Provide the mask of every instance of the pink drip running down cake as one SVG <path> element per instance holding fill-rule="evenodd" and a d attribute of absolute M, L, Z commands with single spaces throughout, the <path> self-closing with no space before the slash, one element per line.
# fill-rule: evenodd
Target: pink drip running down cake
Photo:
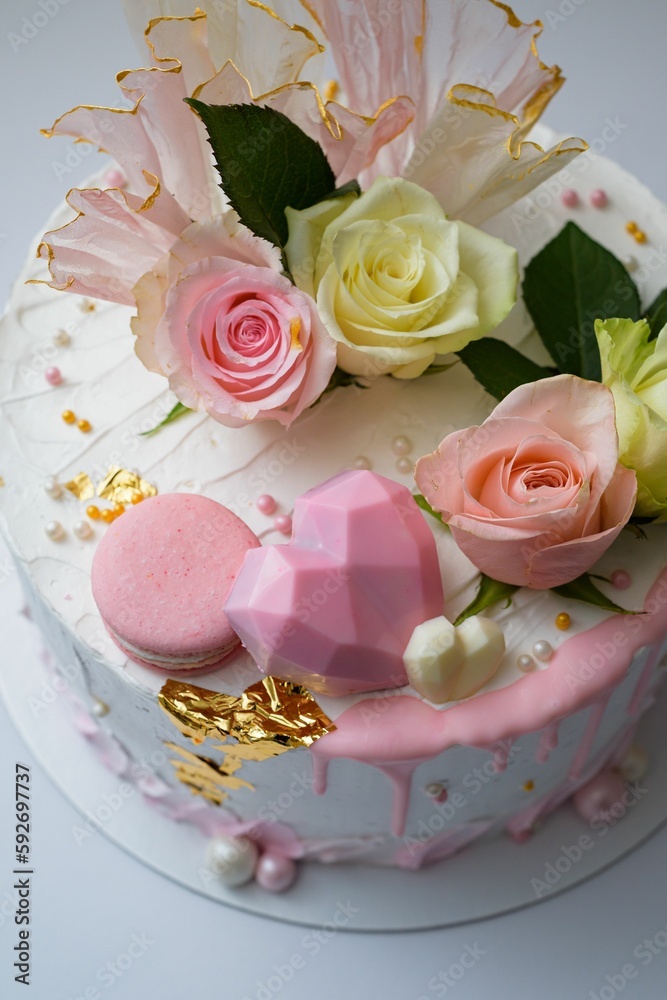
<path fill-rule="evenodd" d="M 526 25 L 496 0 L 344 4 L 287 0 L 274 11 L 250 0 L 203 6 L 143 0 L 126 6 L 146 68 L 118 74 L 125 108 L 74 107 L 45 134 L 94 142 L 117 161 L 57 208 L 22 269 L 0 331 L 3 470 L 0 516 L 36 624 L 71 690 L 75 719 L 94 749 L 167 819 L 196 824 L 209 869 L 229 887 L 254 879 L 270 892 L 289 888 L 302 861 L 391 865 L 411 869 L 446 858 L 479 838 L 507 834 L 521 842 L 560 804 L 571 798 L 584 823 L 606 814 L 649 765 L 634 730 L 654 699 L 667 642 L 667 331 L 662 328 L 667 275 L 650 248 L 667 237 L 666 210 L 640 183 L 575 139 L 558 139 L 535 122 L 564 81 L 535 55 L 539 24 Z M 50 367 L 36 377 L 31 363 L 48 338 Z"/>

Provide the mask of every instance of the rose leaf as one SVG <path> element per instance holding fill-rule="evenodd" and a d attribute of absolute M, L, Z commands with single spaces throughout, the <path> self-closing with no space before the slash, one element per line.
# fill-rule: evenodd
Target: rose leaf
<path fill-rule="evenodd" d="M 141 432 L 140 436 L 151 436 L 159 431 L 163 427 L 173 422 L 186 413 L 194 412 L 191 409 L 178 401 L 165 417 L 154 427 L 144 432 Z"/>
<path fill-rule="evenodd" d="M 508 344 L 494 338 L 487 337 L 477 341 L 473 341 L 457 353 L 459 357 L 470 370 L 476 379 L 489 394 L 500 400 L 520 385 L 551 377 L 557 373 L 555 369 L 542 367 L 527 358 Z"/>
<path fill-rule="evenodd" d="M 250 104 L 210 105 L 188 97 L 185 101 L 197 112 L 207 130 L 209 143 L 212 147 L 223 190 L 242 223 L 256 235 L 267 240 L 283 250 L 288 238 L 288 225 L 284 212 L 287 207 L 299 210 L 307 208 L 331 195 L 335 188 L 335 177 L 323 149 L 285 115 L 273 109 Z"/>
<path fill-rule="evenodd" d="M 418 494 L 413 494 L 413 498 L 418 507 L 436 519 L 442 524 L 444 524 L 441 514 L 433 508 L 425 497 L 421 494 L 417 493 Z"/>
<path fill-rule="evenodd" d="M 516 585 L 510 584 L 497 581 L 481 573 L 481 577 L 475 597 L 458 616 L 453 623 L 456 627 L 467 619 L 481 612 L 491 605 L 505 600 L 505 606 L 509 606 L 513 594 L 520 588 Z"/>
<path fill-rule="evenodd" d="M 594 320 L 617 317 L 638 320 L 641 313 L 637 288 L 621 262 L 611 253 L 586 234 L 574 222 L 568 222 L 558 235 L 527 264 L 523 285 L 523 297 L 540 337 L 560 371 L 596 381 L 601 381 L 600 357 L 594 327 Z"/>
<path fill-rule="evenodd" d="M 651 329 L 651 335 L 649 339 L 653 340 L 667 323 L 667 289 L 664 289 L 646 310 L 646 317 Z"/>
<path fill-rule="evenodd" d="M 621 614 L 637 614 L 641 612 L 624 609 L 612 601 L 601 592 L 595 584 L 590 574 L 585 573 L 566 584 L 552 588 L 553 592 L 562 597 L 586 603 L 603 609 Z"/>

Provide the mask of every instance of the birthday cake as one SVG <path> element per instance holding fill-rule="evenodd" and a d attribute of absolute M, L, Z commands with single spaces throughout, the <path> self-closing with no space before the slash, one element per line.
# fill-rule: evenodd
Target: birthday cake
<path fill-rule="evenodd" d="M 20 275 L 1 326 L 0 391 L 4 464 L 0 518 L 33 618 L 51 651 L 66 710 L 94 752 L 169 821 L 194 823 L 202 832 L 202 852 L 191 860 L 231 887 L 255 880 L 269 891 L 288 889 L 302 861 L 419 866 L 446 858 L 477 839 L 505 833 L 524 841 L 550 812 L 571 798 L 583 824 L 605 818 L 649 764 L 634 731 L 660 684 L 667 641 L 667 266 L 657 248 L 667 236 L 667 210 L 636 180 L 574 138 L 558 140 L 536 122 L 563 80 L 535 54 L 539 24 L 527 25 L 496 1 L 283 3 L 275 12 L 254 0 L 200 8 L 142 0 L 127 7 L 148 63 L 117 78 L 131 108 L 76 107 L 46 132 L 93 143 L 116 160 L 56 210 Z"/>

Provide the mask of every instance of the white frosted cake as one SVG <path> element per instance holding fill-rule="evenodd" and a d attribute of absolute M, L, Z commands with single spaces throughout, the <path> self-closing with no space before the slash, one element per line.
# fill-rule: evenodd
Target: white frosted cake
<path fill-rule="evenodd" d="M 477 118 L 528 129 L 561 79 L 537 62 L 505 81 L 496 117 L 479 111 L 483 82 L 495 73 L 487 49 L 497 32 L 515 53 L 528 52 L 533 32 L 498 5 L 485 3 L 484 14 L 455 0 L 436 11 L 405 3 L 397 31 L 373 44 L 410 47 L 433 73 L 431 46 L 445 7 L 469 49 L 466 58 L 452 51 L 438 93 L 411 90 L 410 66 L 376 83 L 417 108 L 405 117 L 398 100 L 381 136 L 370 127 L 340 157 L 330 128 L 327 146 L 337 186 L 359 177 L 362 190 L 293 207 L 284 214 L 290 223 L 286 249 L 256 229 L 245 233 L 219 193 L 196 113 L 182 104 L 186 125 L 198 137 L 200 168 L 212 177 L 184 177 L 180 153 L 160 136 L 160 86 L 182 86 L 211 132 L 205 107 L 242 104 L 275 89 L 278 97 L 257 99 L 306 129 L 304 50 L 310 32 L 327 32 L 343 90 L 342 104 L 328 103 L 349 136 L 355 129 L 345 103 L 368 117 L 380 105 L 345 33 L 342 5 L 307 4 L 309 31 L 278 23 L 284 43 L 280 73 L 224 34 L 224 14 L 155 20 L 147 35 L 158 85 L 148 91 L 127 135 L 111 126 L 100 142 L 121 164 L 90 184 L 111 194 L 73 192 L 69 201 L 82 213 L 71 231 L 72 207 L 60 205 L 20 274 L 0 330 L 3 484 L 0 519 L 25 591 L 28 608 L 71 692 L 70 711 L 105 763 L 134 782 L 146 800 L 169 819 L 201 828 L 211 868 L 231 885 L 253 876 L 267 889 L 284 890 L 296 876 L 295 861 L 353 861 L 416 868 L 454 853 L 483 835 L 525 839 L 551 810 L 573 796 L 584 821 L 608 809 L 647 765 L 634 732 L 661 679 L 662 655 L 667 651 L 667 547 L 659 472 L 634 459 L 620 424 L 623 392 L 634 392 L 652 410 L 635 436 L 657 427 L 664 449 L 667 409 L 658 353 L 666 347 L 655 335 L 642 348 L 642 364 L 657 345 L 644 396 L 637 390 L 636 365 L 619 388 L 615 316 L 634 328 L 639 316 L 592 314 L 562 340 L 573 351 L 600 349 L 601 375 L 584 375 L 548 353 L 531 269 L 513 309 L 502 287 L 515 259 L 499 247 L 517 248 L 521 272 L 570 223 L 621 260 L 648 308 L 667 284 L 667 269 L 653 248 L 667 239 L 667 210 L 635 178 L 573 142 L 556 145 L 544 183 L 527 193 L 549 157 L 532 145 L 491 169 L 475 158 Z M 290 320 L 289 363 L 267 403 L 255 383 L 232 400 L 231 381 L 219 398 L 183 357 L 184 334 L 228 279 L 230 264 L 211 251 L 217 225 L 241 249 L 235 267 L 269 271 L 275 297 L 310 311 Z M 235 631 L 219 658 L 190 634 L 188 575 L 178 576 L 178 514 L 172 514 L 164 553 L 128 532 L 167 495 L 207 497 L 238 517 L 262 545 L 251 549 L 211 606 Z M 103 586 L 141 584 L 147 602 L 161 601 L 161 637 L 147 623 L 120 648 L 110 617 L 90 582 L 98 545 L 105 538 Z M 576 503 L 592 505 L 572 533 L 567 513 L 539 536 L 510 534 L 507 506 L 518 502 L 513 468 L 534 502 L 574 489 Z M 420 572 L 398 527 L 382 535 L 387 502 L 378 500 L 377 533 L 364 505 L 382 489 L 418 521 L 422 565 L 437 554 L 438 581 L 419 599 L 412 581 L 399 600 L 397 579 Z M 466 345 L 500 341 L 543 375 L 501 390 L 496 411 L 489 378 Z M 393 221 L 360 208 L 388 176 L 399 199 L 410 195 L 430 220 L 417 223 L 412 204 L 401 217 L 407 250 L 398 262 Z M 428 318 L 378 329 L 378 312 L 395 308 L 396 282 L 409 280 L 410 254 L 419 253 L 420 276 L 401 301 L 413 311 L 419 294 L 436 297 Z M 437 466 L 466 430 L 485 425 L 474 470 L 455 489 L 456 465 Z M 219 305 L 214 322 L 218 345 L 203 353 L 209 368 L 227 344 L 239 379 L 239 358 L 257 327 L 220 333 L 232 307 Z M 526 421 L 514 458 L 505 462 L 503 508 L 492 508 L 492 468 L 507 441 L 501 422 Z M 560 437 L 556 457 L 533 454 L 567 427 L 587 427 L 568 452 L 596 470 L 576 487 Z M 112 113 L 76 110 L 54 129 L 91 138 Z M 358 213 L 313 255 L 313 219 L 321 234 L 340 211 Z M 170 594 L 152 592 L 151 556 L 168 559 Z M 371 635 L 386 654 L 381 684 L 361 654 Z M 438 158 L 438 120 L 463 109 Z M 391 308 L 375 289 L 360 305 L 360 272 L 393 296 Z M 206 298 L 184 308 L 177 291 L 206 282 Z M 198 538 L 205 548 L 219 546 L 224 562 L 231 542 L 220 532 Z M 120 78 L 136 100 L 151 70 Z M 372 253 L 375 268 L 353 272 L 350 253 Z M 270 17 L 259 6 L 238 5 L 247 20 Z M 178 618 L 179 649 L 170 660 L 171 620 Z M 445 209 L 435 224 L 425 208 L 434 197 Z M 449 273 L 456 236 L 462 277 Z M 491 368 L 507 379 L 507 364 L 490 352 Z M 142 598 L 119 621 L 136 625 Z M 287 393 L 298 365 L 313 365 Z M 132 17 L 162 13 L 144 2 Z M 43 284 L 47 257 L 56 291 Z M 243 97 L 241 79 L 261 76 Z M 456 290 L 431 288 L 437 274 Z M 244 223 L 238 195 L 225 192 Z M 268 620 L 283 638 L 267 641 Z M 408 628 L 402 602 L 415 604 Z M 537 139 L 552 146 L 555 138 L 542 129 Z M 426 34 L 411 21 L 432 19 Z M 363 566 L 386 567 L 372 579 Z"/>

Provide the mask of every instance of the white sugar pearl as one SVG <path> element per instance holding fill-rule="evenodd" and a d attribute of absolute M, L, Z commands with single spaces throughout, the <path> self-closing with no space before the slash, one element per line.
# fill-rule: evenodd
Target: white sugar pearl
<path fill-rule="evenodd" d="M 414 462 L 408 457 L 399 457 L 396 463 L 396 467 L 398 472 L 404 474 L 408 474 L 412 471 Z"/>
<path fill-rule="evenodd" d="M 93 531 L 89 523 L 83 520 L 79 520 L 73 524 L 73 533 L 79 538 L 83 540 L 89 539 L 93 535 Z"/>
<path fill-rule="evenodd" d="M 426 792 L 429 797 L 436 798 L 442 794 L 444 790 L 444 785 L 438 782 L 432 782 L 427 785 L 425 789 Z"/>
<path fill-rule="evenodd" d="M 392 440 L 392 451 L 397 455 L 407 455 L 411 451 L 412 445 L 411 441 L 405 435 L 399 435 Z"/>
<path fill-rule="evenodd" d="M 252 841 L 245 837 L 231 837 L 220 835 L 209 841 L 206 854 L 206 862 L 209 869 L 228 887 L 235 887 L 245 884 L 253 878 L 255 868 L 258 858 L 258 849 Z"/>
<path fill-rule="evenodd" d="M 55 476 L 49 476 L 44 483 L 44 489 L 48 496 L 54 499 L 59 499 L 63 493 L 63 488 Z"/>
<path fill-rule="evenodd" d="M 352 468 L 356 470 L 371 470 L 371 463 L 369 459 L 364 455 L 360 455 L 355 458 L 352 463 Z"/>
<path fill-rule="evenodd" d="M 527 654 L 522 654 L 517 657 L 517 667 L 523 672 L 528 672 L 534 669 L 536 665 L 533 657 Z"/>
<path fill-rule="evenodd" d="M 532 647 L 532 651 L 536 659 L 546 663 L 553 656 L 553 648 L 547 640 L 537 640 Z"/>
<path fill-rule="evenodd" d="M 95 699 L 92 705 L 91 710 L 93 715 L 99 718 L 103 717 L 109 713 L 109 706 L 104 702 L 99 699 Z"/>
<path fill-rule="evenodd" d="M 638 266 L 638 262 L 636 258 L 632 255 L 628 255 L 623 258 L 622 262 L 626 270 L 630 273 L 632 273 L 637 270 Z"/>
<path fill-rule="evenodd" d="M 48 521 L 44 529 L 47 536 L 54 541 L 61 541 L 65 536 L 65 531 L 62 524 L 58 521 Z"/>
<path fill-rule="evenodd" d="M 632 782 L 641 780 L 647 772 L 649 764 L 648 754 L 644 748 L 634 743 L 629 749 L 620 764 L 620 770 L 622 775 L 625 780 Z"/>

